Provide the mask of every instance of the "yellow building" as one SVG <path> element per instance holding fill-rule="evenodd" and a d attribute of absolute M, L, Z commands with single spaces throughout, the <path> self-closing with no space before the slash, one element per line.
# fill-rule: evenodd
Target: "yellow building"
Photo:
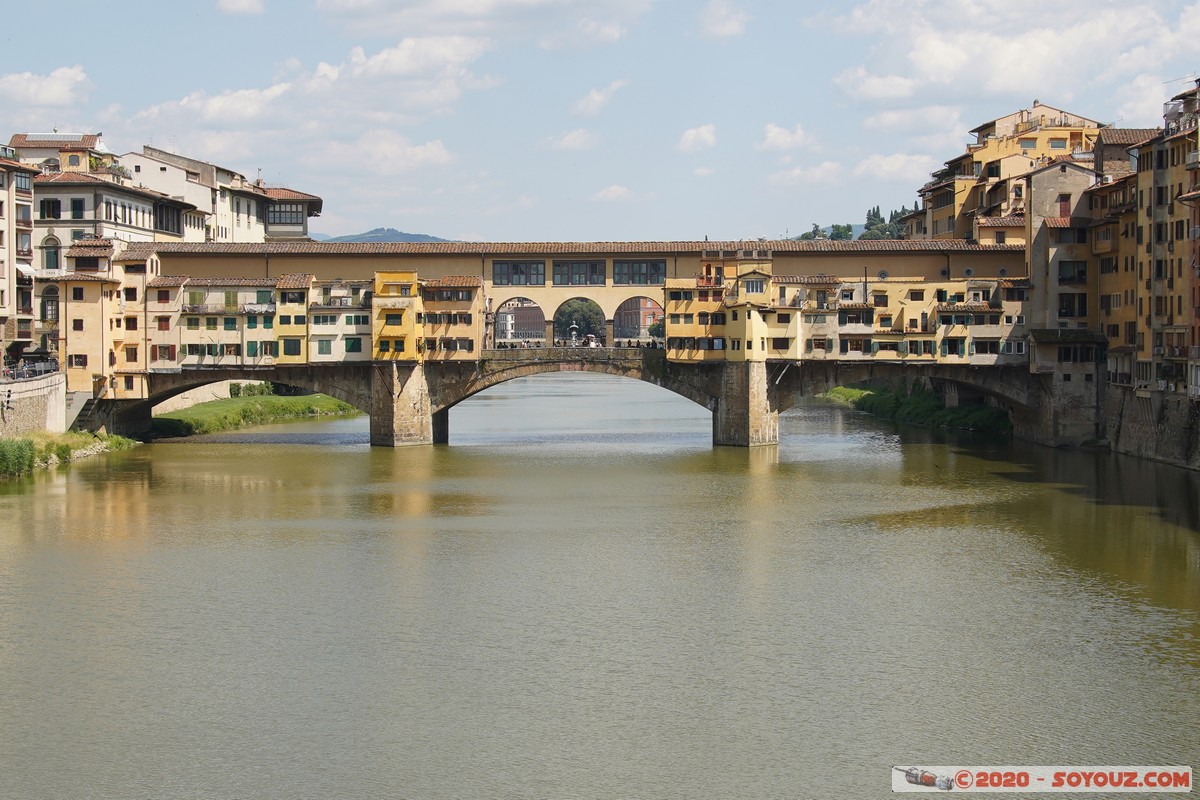
<path fill-rule="evenodd" d="M 417 313 L 417 324 L 422 326 L 421 350 L 425 361 L 452 361 L 475 360 L 484 343 L 484 312 L 485 306 L 482 277 L 466 275 L 424 280 L 420 281 L 423 310 Z"/>
<path fill-rule="evenodd" d="M 663 315 L 667 359 L 684 363 L 698 363 L 724 360 L 727 341 L 726 329 L 728 314 L 724 303 L 726 262 L 722 260 L 706 261 L 701 272 L 690 278 L 666 278 L 664 290 L 665 301 Z M 734 263 L 730 270 L 737 269 Z"/>
<path fill-rule="evenodd" d="M 310 295 L 314 278 L 312 274 L 291 273 L 280 276 L 276 284 L 277 294 L 276 334 L 279 344 L 279 352 L 277 363 L 281 365 L 308 363 L 309 355 L 308 350 L 309 328 L 308 316 Z M 369 328 L 369 321 L 363 326 Z"/>
<path fill-rule="evenodd" d="M 374 290 L 372 299 L 374 359 L 384 361 L 420 361 L 423 348 L 416 345 L 423 341 L 423 324 L 419 326 L 417 319 L 423 317 L 422 299 L 416 271 L 388 271 L 376 272 L 374 280 Z"/>

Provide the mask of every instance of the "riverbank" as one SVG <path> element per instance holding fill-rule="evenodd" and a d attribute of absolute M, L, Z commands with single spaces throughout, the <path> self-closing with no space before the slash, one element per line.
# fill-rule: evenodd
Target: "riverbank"
<path fill-rule="evenodd" d="M 846 387 L 836 387 L 818 396 L 825 401 L 859 410 L 875 416 L 899 422 L 930 427 L 957 429 L 1008 436 L 1012 435 L 1012 424 L 1006 412 L 994 407 L 967 403 L 947 409 L 941 397 L 927 391 L 904 394 L 881 388 L 857 389 Z"/>
<path fill-rule="evenodd" d="M 323 394 L 299 396 L 262 395 L 245 397 L 234 397 L 202 403 L 155 417 L 151 425 L 151 438 L 171 438 L 223 431 L 291 419 L 328 416 L 348 416 L 360 414 L 359 410 L 349 404 Z"/>
<path fill-rule="evenodd" d="M 39 469 L 43 469 L 93 456 L 105 452 L 129 449 L 137 445 L 137 441 L 119 436 L 109 436 L 84 432 L 70 431 L 62 434 L 40 433 L 18 438 L 0 438 L 0 480 L 23 476 Z"/>

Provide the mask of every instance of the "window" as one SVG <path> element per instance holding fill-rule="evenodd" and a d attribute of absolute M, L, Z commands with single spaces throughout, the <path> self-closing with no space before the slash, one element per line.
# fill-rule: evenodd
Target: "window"
<path fill-rule="evenodd" d="M 359 337 L 347 337 L 345 340 L 346 353 L 362 353 L 362 339 Z"/>
<path fill-rule="evenodd" d="M 493 285 L 545 285 L 545 261 L 495 261 L 492 266 Z"/>
<path fill-rule="evenodd" d="M 262 289 L 256 291 L 256 303 L 261 304 L 268 304 L 273 302 L 273 292 L 270 290 L 260 290 Z"/>
<path fill-rule="evenodd" d="M 72 295 L 71 299 L 74 301 L 84 301 L 84 288 L 77 286 L 72 288 Z"/>
<path fill-rule="evenodd" d="M 123 291 L 123 296 L 126 301 L 137 301 L 137 287 L 125 287 Z"/>
<path fill-rule="evenodd" d="M 279 319 L 280 325 L 291 325 L 291 315 L 280 315 Z"/>
<path fill-rule="evenodd" d="M 278 344 L 274 341 L 263 341 L 260 343 L 262 356 L 267 357 L 274 357 L 278 355 Z"/>
<path fill-rule="evenodd" d="M 998 245 L 1006 243 L 1006 232 L 1002 231 L 996 231 L 994 235 L 994 243 Z"/>
<path fill-rule="evenodd" d="M 137 362 L 138 358 L 138 348 L 135 346 L 128 346 L 124 348 L 127 362 Z"/>
<path fill-rule="evenodd" d="M 224 330 L 229 331 L 233 331 L 237 330 L 237 321 L 235 317 L 224 317 L 223 320 L 223 326 Z"/>
<path fill-rule="evenodd" d="M 216 317 L 208 317 L 205 319 L 205 323 L 206 330 L 214 331 L 218 329 L 218 321 Z"/>
<path fill-rule="evenodd" d="M 283 338 L 283 352 L 285 356 L 299 356 L 301 353 L 301 341 L 297 338 Z"/>
<path fill-rule="evenodd" d="M 332 349 L 332 339 L 317 339 L 317 351 L 318 355 L 331 355 Z"/>
<path fill-rule="evenodd" d="M 354 326 L 366 326 L 370 324 L 369 315 L 363 314 L 358 315 L 346 315 L 345 321 L 347 325 Z"/>
<path fill-rule="evenodd" d="M 306 209 L 304 204 L 273 203 L 268 206 L 267 217 L 267 223 L 272 225 L 276 224 L 283 225 L 304 225 Z"/>
<path fill-rule="evenodd" d="M 72 320 L 72 331 L 84 331 L 84 323 L 82 319 L 77 318 Z"/>
<path fill-rule="evenodd" d="M 742 284 L 744 291 L 748 294 L 760 294 L 764 292 L 765 288 L 765 279 L 745 279 Z"/>
<path fill-rule="evenodd" d="M 83 198 L 72 198 L 70 202 L 71 208 L 71 219 L 79 220 L 84 218 L 84 204 L 85 202 Z"/>
<path fill-rule="evenodd" d="M 86 368 L 88 363 L 86 354 L 71 354 L 69 357 L 69 365 L 74 368 Z"/>
<path fill-rule="evenodd" d="M 888 299 L 886 294 L 875 294 L 873 297 L 873 305 L 877 308 L 886 308 L 888 304 Z"/>
<path fill-rule="evenodd" d="M 246 344 L 246 353 L 247 357 L 254 358 L 258 358 L 258 347 L 259 343 L 255 341 L 248 341 Z"/>
<path fill-rule="evenodd" d="M 39 206 L 41 219 L 61 219 L 61 201 L 57 199 L 41 199 Z"/>
<path fill-rule="evenodd" d="M 186 328 L 192 331 L 199 330 L 199 317 L 187 317 L 186 320 Z"/>
<path fill-rule="evenodd" d="M 170 317 L 166 316 L 158 316 L 156 319 L 156 326 L 158 331 L 170 331 Z"/>
<path fill-rule="evenodd" d="M 273 315 L 265 315 L 263 318 L 263 329 L 272 329 L 273 327 L 274 319 Z"/>
<path fill-rule="evenodd" d="M 639 260 L 613 260 L 613 284 L 618 285 L 661 285 L 665 284 L 666 260 L 643 261 Z"/>
<path fill-rule="evenodd" d="M 605 261 L 554 261 L 553 266 L 553 284 L 558 286 L 567 285 L 605 285 Z"/>
<path fill-rule="evenodd" d="M 125 328 L 128 330 L 138 330 L 138 318 L 134 316 L 130 316 L 125 318 Z"/>
<path fill-rule="evenodd" d="M 398 326 L 402 324 L 402 312 L 393 314 L 390 313 L 385 315 L 385 325 L 392 326 Z"/>
<path fill-rule="evenodd" d="M 390 351 L 390 340 L 380 340 L 378 343 L 378 349 L 380 353 L 385 353 Z"/>
<path fill-rule="evenodd" d="M 58 238 L 48 237 L 43 244 L 43 265 L 46 270 L 55 270 L 59 269 L 60 261 L 60 250 Z"/>
<path fill-rule="evenodd" d="M 790 324 L 790 313 L 780 313 L 777 315 L 777 319 L 780 324 Z"/>

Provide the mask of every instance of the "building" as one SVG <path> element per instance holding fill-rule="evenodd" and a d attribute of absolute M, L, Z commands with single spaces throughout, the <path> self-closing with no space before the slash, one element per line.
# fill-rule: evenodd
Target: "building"
<path fill-rule="evenodd" d="M 32 181 L 38 170 L 18 161 L 16 150 L 7 146 L 0 146 L 0 349 L 5 367 L 15 363 L 34 342 L 34 319 Z"/>

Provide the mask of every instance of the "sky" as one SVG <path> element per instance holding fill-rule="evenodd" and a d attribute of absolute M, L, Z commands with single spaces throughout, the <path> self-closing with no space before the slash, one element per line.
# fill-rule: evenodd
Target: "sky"
<path fill-rule="evenodd" d="M 831 3 L 735 0 L 197 0 L 185 3 L 57 0 L 53 36 L 36 25 L 5 25 L 0 35 L 0 141 L 15 133 L 60 131 L 98 133 L 118 155 L 153 145 L 323 198 L 323 214 L 310 221 L 310 231 L 337 236 L 383 227 L 465 241 L 601 241 L 783 238 L 834 223 L 862 223 L 869 208 L 911 208 L 931 171 L 965 150 L 971 128 L 1032 104 L 1034 100 L 1121 127 L 1156 127 L 1168 97 L 1193 86 L 1200 64 L 1200 1 L 891 0 Z"/>

